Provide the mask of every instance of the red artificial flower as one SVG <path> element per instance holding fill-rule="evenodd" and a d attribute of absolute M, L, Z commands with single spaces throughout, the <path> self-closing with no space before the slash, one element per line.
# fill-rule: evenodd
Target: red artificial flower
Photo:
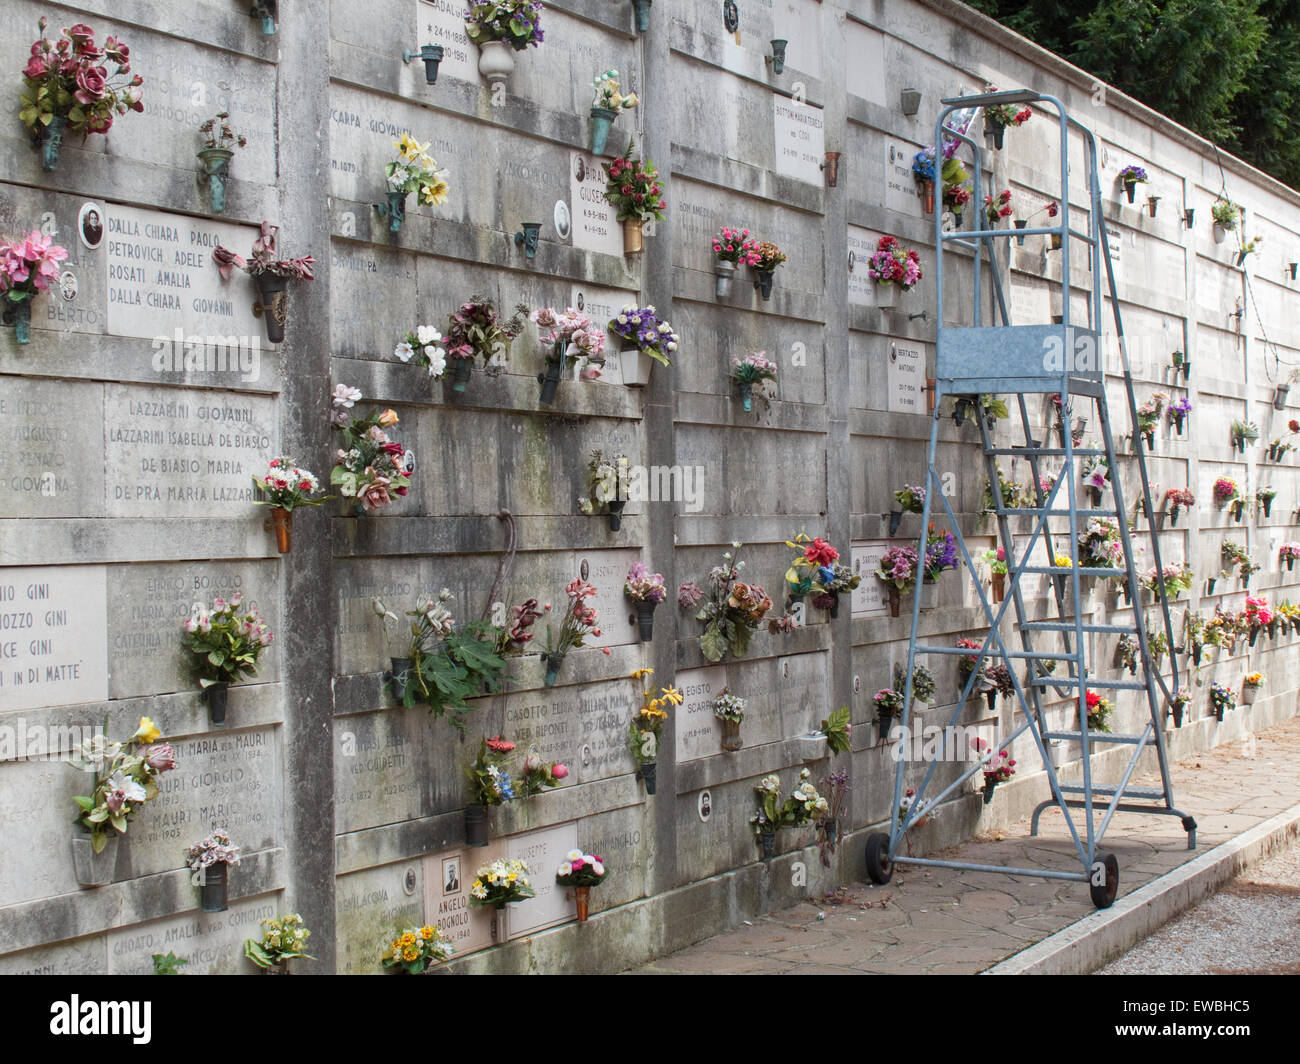
<path fill-rule="evenodd" d="M 805 558 L 809 561 L 822 566 L 828 566 L 839 558 L 838 551 L 830 544 L 817 536 L 810 545 L 805 548 Z"/>
<path fill-rule="evenodd" d="M 1101 701 L 1101 696 L 1100 696 L 1094 692 L 1088 691 L 1086 697 L 1087 706 L 1090 711 L 1095 709 Z"/>
<path fill-rule="evenodd" d="M 515 749 L 515 743 L 505 739 L 503 735 L 499 735 L 496 737 L 486 739 L 486 743 L 487 747 L 495 752 L 502 753 L 509 753 Z"/>

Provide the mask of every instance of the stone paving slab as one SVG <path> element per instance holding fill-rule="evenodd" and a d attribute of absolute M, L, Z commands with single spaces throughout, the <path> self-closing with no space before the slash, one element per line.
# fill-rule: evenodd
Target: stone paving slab
<path fill-rule="evenodd" d="M 1084 884 L 1017 876 L 917 866 L 897 869 L 890 884 L 853 883 L 830 899 L 813 899 L 718 935 L 634 970 L 646 974 L 975 974 L 1095 912 Z M 1186 836 L 1176 817 L 1118 812 L 1102 846 L 1119 858 L 1121 897 L 1300 802 L 1300 716 L 1257 734 L 1253 743 L 1232 742 L 1173 764 L 1173 783 L 1180 805 L 1198 819 L 1198 849 L 1186 850 Z M 1042 816 L 1039 838 L 1030 838 L 1028 817 L 995 836 L 976 838 L 931 856 L 972 862 L 1074 870 L 1078 860 L 1061 813 L 1055 809 Z M 1159 780 L 1148 777 L 1138 785 L 1157 785 Z"/>

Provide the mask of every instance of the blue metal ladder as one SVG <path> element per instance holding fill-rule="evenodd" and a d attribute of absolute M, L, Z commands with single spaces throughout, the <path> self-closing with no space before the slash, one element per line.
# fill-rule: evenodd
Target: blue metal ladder
<path fill-rule="evenodd" d="M 909 735 L 914 668 L 920 655 L 977 657 L 955 705 L 939 759 L 931 761 L 908 809 L 902 810 L 907 761 L 897 760 L 890 831 L 868 837 L 867 869 L 874 882 L 888 882 L 895 864 L 957 868 L 1087 882 L 1097 907 L 1112 905 L 1118 889 L 1118 862 L 1098 849 L 1117 810 L 1178 815 L 1194 849 L 1196 821 L 1175 807 L 1163 735 L 1164 711 L 1180 684 L 1168 598 L 1159 580 L 1157 600 L 1172 669 L 1169 683 L 1151 660 L 1120 470 L 1107 404 L 1101 326 L 1104 309 L 1099 263 L 1103 264 L 1117 336 L 1152 556 L 1158 573 L 1163 569 L 1099 184 L 1096 145 L 1091 131 L 1069 116 L 1059 99 L 1025 89 L 946 99 L 936 122 L 936 158 L 949 138 L 969 146 L 974 154 L 972 211 L 978 228 L 944 231 L 942 213 L 935 214 L 938 340 L 931 430 L 901 724 Z M 1045 808 L 1060 808 L 1083 867 L 1080 871 L 1016 868 L 913 857 L 898 852 L 906 831 L 947 802 L 963 798 L 965 783 L 1025 731 L 1034 738 L 1053 795 L 1033 812 L 1032 835 Z M 952 113 L 1001 104 L 1050 106 L 1059 125 L 1061 191 L 1057 224 L 1016 229 L 992 229 L 984 218 L 982 147 L 961 128 L 948 128 Z M 1006 550 L 1008 588 L 1000 608 L 989 601 L 935 464 L 941 401 L 946 395 L 967 401 L 979 427 L 1000 545 Z M 935 498 L 950 521 L 964 569 L 971 573 L 990 630 L 980 651 L 919 643 L 920 576 Z M 952 757 L 946 746 L 986 663 L 1008 665 L 1020 721 L 955 781 L 927 799 L 939 763 Z M 998 241 L 1053 234 L 1061 239 L 1062 314 L 1051 324 L 1012 325 L 995 250 Z M 1115 577 L 1116 569 L 1079 567 L 1080 518 L 1111 517 L 1118 523 L 1124 558 L 1122 573 L 1132 610 L 1131 624 L 1085 624 L 1080 577 Z M 1144 691 L 1150 715 L 1139 734 L 1110 734 L 1088 728 L 1087 690 Z M 1139 674 L 1127 680 L 1093 678 L 1088 659 L 1089 636 L 1118 634 L 1137 639 L 1140 650 Z M 950 326 L 944 321 L 944 251 L 970 259 L 973 277 L 970 325 Z M 996 444 L 977 397 L 1014 394 L 1025 438 L 1020 446 Z M 1105 458 L 1110 472 L 1113 507 L 1079 510 L 1076 458 Z M 1024 458 L 1031 469 L 1036 506 L 1006 507 L 1000 488 L 999 457 Z M 1059 393 L 1063 427 L 1058 448 L 1034 437 L 1025 396 Z M 1089 194 L 1086 229 L 1072 230 L 1069 191 L 1071 135 L 1081 140 Z M 1088 250 L 1090 281 L 1088 323 L 1077 326 L 1071 319 L 1071 246 L 1077 240 Z M 1093 780 L 1091 756 L 1095 744 L 1129 744 L 1134 748 L 1117 785 Z M 1021 581 L 1024 576 L 1051 575 L 1057 620 L 1034 620 L 1028 616 Z M 1048 686 L 1078 702 L 1079 730 L 1051 730 L 1046 724 L 1040 695 Z M 1075 447 L 1070 421 L 1075 398 L 1094 403 L 1104 447 Z M 1051 740 L 1078 741 L 1082 757 L 1082 784 L 1062 783 L 1047 749 Z M 1155 749 L 1163 784 L 1158 789 L 1129 786 L 1144 750 Z M 1017 555 L 1008 519 L 1034 517 L 1028 545 Z M 1042 459 L 1064 459 L 1055 484 L 1043 490 Z M 1064 649 L 1034 649 L 1035 634 L 1059 637 Z M 1002 630 L 1014 618 L 1020 649 L 1009 649 Z M 1033 566 L 1028 560 L 1041 538 L 1050 564 Z M 1065 662 L 1069 675 L 1047 674 L 1046 662 Z M 1025 685 L 1012 667 L 1021 661 L 1031 667 Z M 1069 810 L 1083 809 L 1082 832 Z M 1058 553 L 1070 556 L 1070 567 L 1055 565 Z M 993 324 L 984 324 L 986 300 Z"/>

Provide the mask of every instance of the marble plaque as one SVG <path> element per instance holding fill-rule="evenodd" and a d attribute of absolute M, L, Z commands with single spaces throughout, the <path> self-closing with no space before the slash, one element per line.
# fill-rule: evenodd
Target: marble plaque
<path fill-rule="evenodd" d="M 569 152 L 570 208 L 572 229 L 571 242 L 575 248 L 623 257 L 622 223 L 617 220 L 617 211 L 604 197 L 607 179 L 599 159 L 584 152 L 574 150 Z"/>
<path fill-rule="evenodd" d="M 244 611 L 255 605 L 271 628 L 274 638 L 279 636 L 278 596 L 279 562 L 271 561 L 260 563 L 175 563 L 114 566 L 109 575 L 109 603 L 110 697 L 119 698 L 173 691 L 193 692 L 197 713 L 206 714 L 198 702 L 199 690 L 181 641 L 182 626 L 197 602 L 210 606 L 217 596 L 229 601 L 235 592 L 243 593 Z M 279 678 L 277 643 L 273 643 L 262 652 L 253 682 L 273 682 Z M 231 723 L 237 725 L 238 687 L 231 693 Z"/>
<path fill-rule="evenodd" d="M 106 943 L 104 937 L 87 937 L 73 942 L 57 943 L 0 955 L 0 975 L 102 975 L 106 966 Z"/>
<path fill-rule="evenodd" d="M 586 314 L 599 326 L 605 326 L 628 305 L 639 305 L 639 295 L 636 291 L 608 288 L 575 283 L 570 290 L 569 304 Z M 623 381 L 619 355 L 620 341 L 606 330 L 605 366 L 598 382 L 617 384 Z"/>
<path fill-rule="evenodd" d="M 176 753 L 176 768 L 158 777 L 159 795 L 147 804 L 129 829 L 132 869 L 136 875 L 155 873 L 182 866 L 188 846 L 208 834 L 215 827 L 224 827 L 244 853 L 278 844 L 281 836 L 281 755 L 278 729 L 272 726 L 233 732 L 221 732 L 172 742 Z"/>
<path fill-rule="evenodd" d="M 211 254 L 219 244 L 246 258 L 258 233 L 254 227 L 106 203 L 106 229 L 103 246 L 107 273 L 106 331 L 113 335 L 154 338 L 171 345 L 176 331 L 202 336 L 214 359 L 233 344 L 237 352 L 242 339 L 246 348 L 254 337 L 264 337 L 263 323 L 251 314 L 256 290 L 251 278 L 237 269 L 228 281 L 223 281 Z M 171 369 L 185 369 L 174 364 L 176 353 L 173 349 Z"/>
<path fill-rule="evenodd" d="M 675 679 L 677 688 L 684 695 L 684 701 L 676 710 L 676 756 L 679 763 L 721 753 L 722 724 L 714 715 L 711 702 L 727 684 L 727 669 L 720 666 L 678 672 Z"/>
<path fill-rule="evenodd" d="M 279 915 L 277 894 L 233 902 L 227 911 L 220 913 L 194 911 L 131 927 L 110 931 L 108 935 L 108 975 L 153 974 L 152 954 L 173 952 L 189 961 L 181 972 L 187 975 L 258 974 L 262 971 L 244 957 L 244 941 L 250 938 L 260 940 L 263 932 L 262 921 Z"/>
<path fill-rule="evenodd" d="M 868 272 L 870 259 L 877 249 L 879 234 L 850 224 L 847 228 L 847 244 L 849 256 L 848 271 L 848 301 L 850 305 L 875 306 L 874 283 Z"/>
<path fill-rule="evenodd" d="M 772 0 L 773 37 L 787 40 L 786 59 L 787 66 L 815 78 L 822 78 L 821 33 L 820 19 L 822 8 L 819 0 Z"/>
<path fill-rule="evenodd" d="M 924 344 L 910 339 L 890 338 L 887 368 L 888 392 L 888 411 L 923 415 L 927 412 L 923 389 L 926 376 L 926 353 Z"/>
<path fill-rule="evenodd" d="M 597 625 L 602 635 L 587 637 L 587 646 L 601 647 L 639 642 L 639 630 L 629 619 L 636 609 L 623 592 L 624 581 L 633 564 L 641 559 L 641 551 L 633 549 L 598 551 L 573 555 L 569 573 L 588 581 L 596 587 L 596 594 L 586 601 L 597 611 Z M 625 515 L 644 511 L 645 502 L 628 501 Z M 567 599 L 560 593 L 552 611 L 560 615 L 567 604 Z M 558 615 L 553 622 L 558 626 L 560 619 Z"/>
<path fill-rule="evenodd" d="M 43 760 L 0 761 L 0 792 L 9 795 L 40 795 L 40 801 L 11 800 L 0 804 L 0 907 L 78 890 L 74 874 L 71 841 L 73 830 L 72 822 L 77 809 L 72 797 L 88 794 L 94 785 L 93 776 L 67 763 Z"/>
<path fill-rule="evenodd" d="M 107 571 L 104 565 L 0 568 L 0 710 L 15 710 L 98 701 L 108 698 L 107 627 Z"/>
<path fill-rule="evenodd" d="M 424 915 L 426 859 L 415 858 L 336 877 L 335 884 L 336 938 L 338 949 L 338 973 L 343 974 L 373 974 L 390 971 L 381 965 L 381 958 L 396 933 L 404 928 L 434 922 L 431 916 Z"/>
<path fill-rule="evenodd" d="M 507 696 L 504 712 L 505 731 L 522 751 L 535 750 L 547 762 L 562 761 L 570 770 L 570 779 L 575 783 L 583 783 L 632 772 L 635 767 L 628 749 L 628 728 L 632 714 L 642 704 L 635 682 L 628 679 L 578 687 L 546 688 Z"/>
<path fill-rule="evenodd" d="M 781 95 L 773 95 L 773 113 L 775 145 L 775 169 L 777 173 L 820 187 L 823 183 L 821 167 L 825 157 L 825 135 L 823 113 L 821 109 Z"/>
<path fill-rule="evenodd" d="M 443 46 L 443 57 L 438 69 L 438 77 L 448 76 L 475 83 L 479 82 L 478 61 L 478 50 L 465 32 L 464 4 L 450 0 L 417 0 L 418 42 L 414 48 L 429 44 Z M 416 68 L 420 84 L 425 84 L 423 63 L 416 58 L 411 64 Z"/>
<path fill-rule="evenodd" d="M 424 918 L 426 923 L 436 925 L 445 937 L 452 941 L 455 958 L 492 946 L 493 911 L 489 908 L 471 906 L 469 891 L 479 868 L 504 855 L 504 843 L 497 839 L 486 848 L 474 847 L 448 850 L 423 857 L 424 895 Z"/>
<path fill-rule="evenodd" d="M 575 918 L 576 909 L 572 890 L 558 885 L 555 881 L 556 870 L 570 852 L 577 848 L 577 822 L 570 823 L 510 837 L 506 841 L 506 858 L 522 860 L 527 864 L 536 898 L 510 905 L 507 923 L 509 936 L 513 938 Z"/>
<path fill-rule="evenodd" d="M 275 456 L 276 423 L 274 398 L 233 393 L 149 388 L 145 386 L 109 385 L 105 396 L 104 429 L 110 517 L 252 517 L 259 513 L 253 506 L 259 496 L 250 479 L 265 472 L 269 460 Z"/>
<path fill-rule="evenodd" d="M 920 215 L 921 211 L 912 166 L 914 156 L 922 147 L 899 138 L 884 138 L 885 207 L 902 214 Z"/>
<path fill-rule="evenodd" d="M 103 385 L 90 383 L 6 377 L 0 404 L 0 512 L 5 517 L 100 517 L 104 515 L 104 470 L 98 433 L 84 431 L 103 422 Z"/>
<path fill-rule="evenodd" d="M 851 545 L 851 564 L 855 573 L 861 576 L 860 584 L 851 594 L 851 607 L 853 616 L 883 613 L 888 610 L 888 591 L 886 585 L 874 575 L 877 565 L 890 545 L 891 541 L 853 541 Z"/>

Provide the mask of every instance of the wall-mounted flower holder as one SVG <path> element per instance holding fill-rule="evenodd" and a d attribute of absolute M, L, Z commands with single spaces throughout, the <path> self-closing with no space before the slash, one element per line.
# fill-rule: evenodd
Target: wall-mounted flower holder
<path fill-rule="evenodd" d="M 1290 388 L 1289 382 L 1285 382 L 1276 386 L 1272 402 L 1273 408 L 1280 411 L 1285 409 Z"/>
<path fill-rule="evenodd" d="M 644 249 L 644 220 L 639 218 L 628 218 L 623 221 L 624 251 L 625 255 L 641 254 Z"/>
<path fill-rule="evenodd" d="M 918 178 L 916 183 L 918 196 L 922 202 L 923 208 L 926 215 L 932 215 L 934 211 L 935 199 L 935 184 L 933 179 L 927 178 Z"/>
<path fill-rule="evenodd" d="M 554 401 L 556 393 L 564 368 L 564 359 L 558 361 L 548 361 L 546 371 L 537 375 L 537 379 L 541 387 L 540 400 L 541 404 L 550 405 Z"/>
<path fill-rule="evenodd" d="M 1195 208 L 1185 208 L 1183 212 L 1182 220 L 1185 227 L 1190 230 L 1194 225 Z"/>
<path fill-rule="evenodd" d="M 1157 217 L 1157 208 L 1160 197 L 1156 195 L 1149 195 L 1147 201 L 1147 205 L 1149 216 L 1153 218 Z"/>
<path fill-rule="evenodd" d="M 513 71 L 515 66 L 515 59 L 511 49 L 504 40 L 483 41 L 479 44 L 480 54 L 478 66 L 481 75 L 490 83 L 504 83 Z"/>
<path fill-rule="evenodd" d="M 545 652 L 541 656 L 545 667 L 544 684 L 549 687 L 556 683 L 558 676 L 558 672 L 564 660 L 564 655 Z"/>
<path fill-rule="evenodd" d="M 517 247 L 523 247 L 527 259 L 534 259 L 536 255 L 539 239 L 541 223 L 521 223 L 522 229 L 514 234 L 514 242 Z"/>
<path fill-rule="evenodd" d="M 200 150 L 197 154 L 202 163 L 213 213 L 223 213 L 226 206 L 226 191 L 228 178 L 229 164 L 234 154 L 232 150 L 218 147 L 208 147 Z"/>
<path fill-rule="evenodd" d="M 899 508 L 890 511 L 888 523 L 889 535 L 891 538 L 898 533 L 903 515 L 903 510 Z"/>
<path fill-rule="evenodd" d="M 633 0 L 633 4 L 635 12 L 635 24 L 637 31 L 643 33 L 649 30 L 650 26 L 650 11 L 653 0 Z"/>
<path fill-rule="evenodd" d="M 1238 252 L 1236 258 L 1236 266 L 1239 267 L 1243 266 L 1249 254 L 1249 251 L 1243 249 Z"/>
<path fill-rule="evenodd" d="M 13 301 L 6 296 L 2 320 L 5 325 L 12 325 L 15 330 L 15 338 L 18 344 L 26 344 L 30 343 L 31 293 L 24 293 L 22 298 Z"/>
<path fill-rule="evenodd" d="M 1175 378 L 1181 370 L 1185 381 L 1190 379 L 1190 372 L 1191 360 L 1181 351 L 1174 351 L 1172 356 Z"/>
<path fill-rule="evenodd" d="M 656 602 L 641 600 L 635 603 L 639 638 L 642 643 L 652 642 L 654 613 Z"/>
<path fill-rule="evenodd" d="M 1289 276 L 1291 280 L 1297 279 L 1297 272 L 1300 267 L 1300 263 L 1294 262 L 1290 262 L 1288 265 Z"/>
<path fill-rule="evenodd" d="M 276 31 L 276 25 L 277 5 L 276 0 L 254 0 L 250 10 L 250 16 L 260 20 L 262 33 L 266 36 L 274 35 Z"/>
<path fill-rule="evenodd" d="M 408 193 L 391 190 L 387 192 L 387 202 L 383 204 L 373 204 L 374 208 L 381 217 L 387 217 L 389 232 L 398 233 L 402 228 L 405 217 L 405 203 Z"/>
<path fill-rule="evenodd" d="M 591 153 L 596 156 L 603 156 L 605 152 L 608 135 L 613 122 L 618 117 L 618 112 L 610 108 L 594 106 L 590 110 L 590 116 L 592 120 L 591 147 Z"/>
<path fill-rule="evenodd" d="M 400 703 L 404 700 L 407 685 L 412 672 L 413 662 L 411 658 L 401 657 L 390 657 L 391 670 L 383 674 L 383 679 L 390 684 L 394 698 Z"/>
<path fill-rule="evenodd" d="M 1062 235 L 1058 233 L 1052 233 L 1050 236 L 1049 248 L 1054 251 L 1062 249 Z"/>
<path fill-rule="evenodd" d="M 826 152 L 824 161 L 821 166 L 826 176 L 826 186 L 832 188 L 837 187 L 838 179 L 838 170 L 841 152 Z"/>
<path fill-rule="evenodd" d="M 41 126 L 40 146 L 42 169 L 46 172 L 53 172 L 56 168 L 67 123 L 67 118 L 63 116 L 54 116 L 47 125 Z"/>
<path fill-rule="evenodd" d="M 737 268 L 736 264 L 725 260 L 716 260 L 715 265 L 715 296 L 720 301 L 730 297 Z"/>
<path fill-rule="evenodd" d="M 921 91 L 913 88 L 905 88 L 901 90 L 900 97 L 901 108 L 903 115 L 910 117 L 918 114 L 922 96 Z"/>
<path fill-rule="evenodd" d="M 418 51 L 404 50 L 402 56 L 404 64 L 409 64 L 412 59 L 418 58 L 424 63 L 426 83 L 430 85 L 436 84 L 438 75 L 439 65 L 444 55 L 444 47 L 440 45 L 421 45 Z"/>
<path fill-rule="evenodd" d="M 208 705 L 210 723 L 215 726 L 223 726 L 226 721 L 229 687 L 229 682 L 216 682 L 210 684 L 200 692 L 200 699 Z"/>
<path fill-rule="evenodd" d="M 207 914 L 228 911 L 228 864 L 223 861 L 217 861 L 201 871 L 200 886 L 200 909 Z"/>
<path fill-rule="evenodd" d="M 738 381 L 736 383 L 739 395 L 742 402 L 742 409 L 747 412 L 752 411 L 752 397 L 753 383 L 750 381 Z"/>
<path fill-rule="evenodd" d="M 897 302 L 897 288 L 895 284 L 889 281 L 878 281 L 874 285 L 874 300 L 876 308 L 887 309 L 895 307 Z"/>
<path fill-rule="evenodd" d="M 451 375 L 453 393 L 465 393 L 473 368 L 473 357 L 469 358 L 454 358 Z"/>
<path fill-rule="evenodd" d="M 1015 219 L 1014 224 L 1015 228 L 1021 230 L 1025 229 L 1027 226 L 1027 219 Z M 1025 242 L 1025 236 L 1021 235 L 1016 237 L 1017 246 L 1023 246 Z"/>
<path fill-rule="evenodd" d="M 1227 234 L 1227 230 L 1220 222 L 1214 221 L 1212 228 L 1212 237 L 1213 241 L 1216 245 L 1220 245 L 1225 242 Z"/>
<path fill-rule="evenodd" d="M 987 149 L 993 150 L 1002 150 L 1004 142 L 1005 127 L 990 119 L 986 115 L 983 133 Z"/>
<path fill-rule="evenodd" d="M 770 300 L 772 294 L 774 282 L 774 270 L 756 270 L 756 279 L 754 283 L 754 287 L 759 290 L 761 298 L 765 301 Z"/>
<path fill-rule="evenodd" d="M 105 838 L 105 845 L 98 854 L 93 851 L 92 837 L 88 831 L 73 836 L 72 841 L 75 873 L 78 884 L 83 887 L 94 887 L 107 885 L 113 883 L 118 851 L 119 839 L 123 837 L 114 832 L 108 834 Z"/>
<path fill-rule="evenodd" d="M 291 539 L 292 533 L 293 511 L 278 506 L 271 508 L 270 515 L 267 525 L 274 531 L 278 553 L 285 554 L 291 552 Z"/>
<path fill-rule="evenodd" d="M 770 42 L 772 51 L 771 60 L 773 73 L 779 75 L 783 73 L 785 63 L 788 41 L 784 39 L 772 39 Z"/>
<path fill-rule="evenodd" d="M 256 275 L 255 280 L 260 297 L 254 308 L 254 314 L 264 318 L 268 341 L 276 344 L 284 342 L 287 319 L 287 290 L 289 278 L 281 275 L 264 272 Z"/>
<path fill-rule="evenodd" d="M 487 807 L 477 803 L 465 807 L 466 844 L 472 847 L 487 847 L 489 840 Z"/>

